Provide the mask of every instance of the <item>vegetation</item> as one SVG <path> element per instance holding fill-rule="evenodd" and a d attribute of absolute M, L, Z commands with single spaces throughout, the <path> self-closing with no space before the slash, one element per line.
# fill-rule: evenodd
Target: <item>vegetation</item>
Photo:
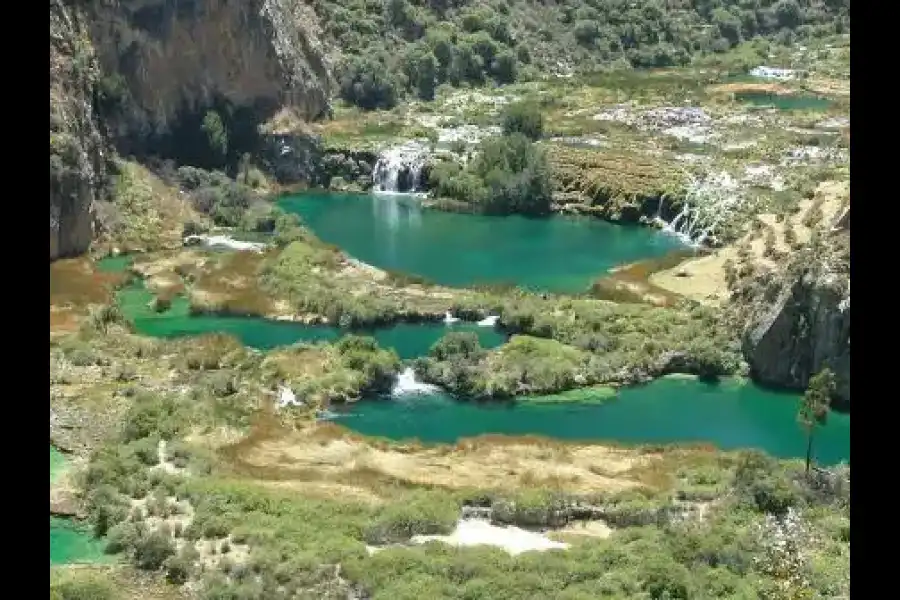
<path fill-rule="evenodd" d="M 454 162 L 446 162 L 437 166 L 431 171 L 430 180 L 435 195 L 439 198 L 449 199 L 468 209 L 486 214 L 501 215 L 514 213 L 537 216 L 550 214 L 552 189 L 547 161 L 543 150 L 521 133 L 514 131 L 506 135 L 488 138 L 481 142 L 474 160 L 464 167 Z M 522 122 L 514 125 L 533 128 L 529 133 L 533 133 L 534 125 Z"/>
<path fill-rule="evenodd" d="M 665 160 L 631 152 L 602 152 L 553 144 L 548 150 L 548 158 L 555 187 L 585 207 L 586 211 L 597 216 L 615 220 L 636 221 L 640 215 L 654 215 L 661 202 L 665 204 L 668 212 L 677 212 L 677 207 L 684 196 L 686 180 L 681 169 Z"/>
<path fill-rule="evenodd" d="M 799 409 L 798 420 L 805 430 L 808 438 L 806 460 L 806 472 L 809 473 L 812 459 L 814 431 L 817 427 L 826 423 L 830 404 L 835 388 L 835 375 L 830 369 L 825 368 L 811 378 Z"/>
<path fill-rule="evenodd" d="M 201 395 L 169 394 L 164 390 L 138 396 L 132 409 L 123 414 L 119 434 L 97 449 L 84 476 L 88 509 L 98 532 L 108 532 L 109 547 L 141 569 L 165 573 L 175 583 L 188 580 L 202 581 L 202 597 L 280 597 L 280 593 L 323 598 L 344 597 L 350 588 L 374 598 L 573 597 L 757 597 L 787 588 L 791 594 L 841 595 L 849 588 L 849 490 L 845 471 L 814 481 L 803 476 L 802 462 L 779 462 L 755 451 L 725 455 L 703 451 L 671 451 L 664 458 L 644 458 L 628 474 L 645 483 L 623 491 L 581 493 L 567 489 L 575 483 L 532 476 L 518 481 L 517 489 L 416 484 L 412 479 L 390 481 L 377 462 L 332 480 L 334 467 L 293 470 L 275 465 L 256 471 L 240 468 L 241 458 L 254 450 L 253 434 L 229 450 L 210 454 L 204 436 L 183 437 L 191 431 L 215 431 L 236 421 L 232 405 Z M 602 519 L 615 528 L 609 539 L 575 535 L 566 538 L 572 547 L 562 551 L 511 556 L 491 547 L 452 550 L 438 543 L 421 546 L 408 545 L 412 535 L 450 533 L 464 504 L 489 507 L 496 523 L 578 529 L 578 519 Z M 357 456 L 408 456 L 408 448 L 361 440 L 299 420 L 298 427 L 311 428 L 312 445 L 323 457 L 341 447 L 352 447 Z M 163 355 L 181 377 L 195 377 L 177 356 L 191 347 L 185 342 L 154 342 L 146 367 L 157 363 Z M 96 340 L 98 351 L 113 360 L 133 355 L 133 340 L 115 332 Z M 182 457 L 175 470 L 148 465 L 145 450 L 167 439 L 170 456 Z M 572 465 L 574 455 L 590 448 L 551 443 L 535 449 L 540 457 L 558 456 Z M 475 350 L 462 336 L 435 346 L 434 356 L 464 355 Z M 786 535 L 792 552 L 789 570 L 781 571 L 778 536 Z M 239 370 L 252 378 L 252 357 L 216 361 L 221 370 L 237 360 L 251 360 Z M 344 353 L 368 348 L 367 343 L 354 338 L 344 344 Z M 798 525 L 783 531 L 779 519 Z M 454 460 L 471 460 L 473 455 L 459 454 Z M 365 546 L 383 549 L 371 556 Z"/>
<path fill-rule="evenodd" d="M 116 591 L 111 581 L 106 578 L 90 573 L 79 575 L 58 577 L 51 575 L 50 588 L 50 600 L 113 600 L 121 597 Z"/>
<path fill-rule="evenodd" d="M 502 116 L 503 132 L 506 136 L 518 133 L 523 135 L 533 141 L 537 141 L 542 137 L 544 128 L 543 117 L 539 106 L 532 103 L 518 102 L 507 109 Z"/>
<path fill-rule="evenodd" d="M 697 447 L 614 447 L 492 435 L 434 447 L 369 438 L 317 420 L 320 409 L 387 393 L 402 365 L 396 353 L 359 334 L 259 353 L 222 334 L 172 340 L 140 338 L 110 295 L 126 276 L 97 273 L 89 263 L 51 264 L 50 438 L 85 458 L 86 468 L 72 475 L 94 531 L 121 560 L 108 570 L 51 568 L 52 600 L 116 600 L 131 596 L 167 598 L 183 589 L 207 600 L 364 597 L 373 599 L 812 598 L 849 597 L 849 467 L 811 469 L 816 428 L 825 422 L 836 382 L 827 368 L 812 378 L 797 417 L 808 437 L 807 461 L 780 461 L 754 451 L 727 453 Z M 841 0 L 813 6 L 793 0 L 681 3 L 573 0 L 545 3 L 522 0 L 316 0 L 311 3 L 338 55 L 338 94 L 350 105 L 337 108 L 371 142 L 403 137 L 438 138 L 412 111 L 450 113 L 450 88 L 501 85 L 518 100 L 497 115 L 468 98 L 448 124 L 501 125 L 502 134 L 484 139 L 476 150 L 455 142 L 451 159 L 429 171 L 439 206 L 487 214 L 547 215 L 556 203 L 601 217 L 627 221 L 679 212 L 688 169 L 674 159 L 706 151 L 620 123 L 599 122 L 584 108 L 622 103 L 698 104 L 726 113 L 731 99 L 705 91 L 708 84 L 749 65 L 786 63 L 798 44 L 849 30 L 849 3 Z M 184 153 L 168 152 L 195 166 L 116 161 L 110 202 L 96 202 L 103 251 L 151 251 L 132 265 L 147 284 L 148 315 L 184 311 L 280 317 L 356 330 L 389 323 L 439 319 L 447 309 L 468 320 L 496 314 L 510 341 L 497 349 L 482 349 L 475 334 L 450 332 L 413 364 L 419 376 L 469 400 L 501 400 L 542 393 L 545 403 L 583 400 L 567 390 L 588 390 L 602 402 L 613 385 L 642 382 L 675 370 L 712 379 L 741 370 L 736 328 L 712 308 L 674 300 L 665 308 L 496 288 L 447 289 L 414 276 L 373 270 L 316 238 L 299 220 L 262 200 L 271 189 L 249 153 L 257 129 L 224 106 L 200 107 L 170 145 L 186 140 Z M 760 192 L 749 204 L 778 214 L 779 224 L 747 242 L 725 271 L 735 297 L 770 298 L 779 281 L 748 260 L 751 252 L 780 257 L 779 230 L 800 265 L 820 250 L 819 233 L 802 230 L 825 221 L 820 198 L 802 219 L 791 213 L 819 182 L 841 176 L 831 167 L 812 167 L 786 177 L 786 192 Z M 565 550 L 512 556 L 495 547 L 462 548 L 412 542 L 416 535 L 449 534 L 466 511 L 485 511 L 493 523 L 546 529 L 571 545 Z M 766 140 L 717 158 L 715 168 L 739 173 L 748 156 L 773 165 L 797 144 L 832 150 L 840 144 L 824 135 L 813 140 L 760 121 Z M 181 247 L 182 237 L 215 228 L 262 236 L 273 245 L 263 253 L 207 253 Z M 77 148 L 71 135 L 51 123 L 51 179 L 55 186 L 70 176 Z M 100 79 L 95 100 L 101 117 L 122 111 L 123 81 L 110 74 Z M 371 152 L 348 159 L 335 153 L 333 175 L 364 174 Z M 321 125 L 327 144 L 354 136 L 339 118 Z M 575 147 L 555 136 L 596 136 L 603 149 Z M 816 127 L 820 114 L 785 118 L 794 129 Z M 56 327 L 61 313 L 82 315 L 80 329 Z M 296 393 L 297 406 L 277 408 L 281 385 Z M 696 71 L 631 70 L 692 64 Z M 408 96 L 425 102 L 397 107 Z"/>
<path fill-rule="evenodd" d="M 722 331 L 717 331 L 712 315 L 700 309 L 685 311 L 584 301 L 558 304 L 557 313 L 524 303 L 503 305 L 501 322 L 512 331 L 528 335 L 514 335 L 508 343 L 495 350 L 487 351 L 481 348 L 475 335 L 470 333 L 450 333 L 434 345 L 429 356 L 416 362 L 416 370 L 423 379 L 443 386 L 462 397 L 473 398 L 508 398 L 520 395 L 551 394 L 571 389 L 606 383 L 636 383 L 674 370 L 665 357 L 666 352 L 673 352 L 682 358 L 675 370 L 692 373 L 710 379 L 738 370 L 739 358 L 734 350 L 720 350 L 730 344 Z"/>
<path fill-rule="evenodd" d="M 250 231 L 270 233 L 274 230 L 277 213 L 275 207 L 262 201 L 262 194 L 266 191 L 266 182 L 262 174 L 249 163 L 249 157 L 245 157 L 240 167 L 237 180 L 230 178 L 222 171 L 207 171 L 196 167 L 184 166 L 165 173 L 171 182 L 188 193 L 191 205 L 197 213 L 208 216 L 216 226 L 238 227 Z M 201 228 L 195 221 L 190 226 L 198 232 Z"/>
<path fill-rule="evenodd" d="M 849 32 L 849 2 L 843 0 L 809 7 L 794 0 L 766 0 L 750 3 L 726 0 L 674 7 L 661 2 L 635 4 L 620 0 L 570 0 L 548 4 L 517 0 L 477 3 L 469 1 L 391 0 L 385 2 L 317 0 L 313 5 L 327 36 L 344 54 L 339 73 L 341 97 L 363 109 L 392 108 L 406 92 L 430 100 L 437 85 L 478 86 L 490 82 L 501 84 L 554 74 L 625 66 L 638 68 L 684 66 L 696 58 L 725 53 L 745 40 L 764 39 L 786 46 L 817 37 Z"/>
<path fill-rule="evenodd" d="M 97 203 L 96 209 L 100 223 L 99 240 L 101 246 L 115 247 L 124 252 L 146 252 L 180 245 L 181 224 L 188 221 L 201 221 L 198 215 L 180 199 L 177 188 L 145 167 L 134 162 L 119 160 L 115 162 L 116 172 L 113 178 L 113 193 L 110 201 Z"/>

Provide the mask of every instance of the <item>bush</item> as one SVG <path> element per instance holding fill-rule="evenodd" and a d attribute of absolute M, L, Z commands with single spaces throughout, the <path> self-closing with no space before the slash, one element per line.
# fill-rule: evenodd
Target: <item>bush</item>
<path fill-rule="evenodd" d="M 339 94 L 343 100 L 366 110 L 382 109 L 387 110 L 392 108 L 397 104 L 398 96 L 396 76 L 388 70 L 383 57 L 375 56 L 353 57 L 341 70 Z"/>
<path fill-rule="evenodd" d="M 760 512 L 776 515 L 784 515 L 789 508 L 799 505 L 802 500 L 800 491 L 781 469 L 777 461 L 758 451 L 746 451 L 741 453 L 735 472 L 734 486 L 742 499 Z"/>
<path fill-rule="evenodd" d="M 451 531 L 459 516 L 459 508 L 453 500 L 445 496 L 422 495 L 411 498 L 407 503 L 401 506 L 394 505 L 385 510 L 365 532 L 364 537 L 368 543 L 378 545 L 403 542 L 415 535 L 445 534 Z"/>
<path fill-rule="evenodd" d="M 544 125 L 543 120 L 543 116 L 540 109 L 536 104 L 527 102 L 521 102 L 510 105 L 505 111 L 502 118 L 503 126 L 503 131 L 505 135 L 510 135 L 516 133 L 522 134 L 532 140 L 537 140 L 542 137 Z"/>
<path fill-rule="evenodd" d="M 195 563 L 199 558 L 199 554 L 192 544 L 186 544 L 178 555 L 171 556 L 165 560 L 163 565 L 166 572 L 166 577 L 169 582 L 173 584 L 180 585 L 188 581 L 192 576 L 195 571 Z"/>
<path fill-rule="evenodd" d="M 483 352 L 479 339 L 476 333 L 472 332 L 452 332 L 445 335 L 441 338 L 430 348 L 428 355 L 438 360 L 449 360 L 461 358 L 466 359 L 475 358 Z"/>
<path fill-rule="evenodd" d="M 482 140 L 477 157 L 464 169 L 454 165 L 440 165 L 431 171 L 431 181 L 437 196 L 452 199 L 486 214 L 509 214 L 516 213 L 537 216 L 550 214 L 552 201 L 552 187 L 545 153 L 520 132 Z"/>
<path fill-rule="evenodd" d="M 50 589 L 50 600 L 113 600 L 120 597 L 110 581 L 102 579 L 95 574 L 68 574 L 65 580 L 55 582 L 51 580 Z"/>
<path fill-rule="evenodd" d="M 123 552 L 129 551 L 136 546 L 143 535 L 143 529 L 133 522 L 122 522 L 109 530 L 104 551 L 109 554 L 117 554 Z"/>
<path fill-rule="evenodd" d="M 138 539 L 134 547 L 134 559 L 138 568 L 145 570 L 157 570 L 161 568 L 168 558 L 174 555 L 176 550 L 171 537 L 161 532 L 153 532 L 145 535 Z"/>

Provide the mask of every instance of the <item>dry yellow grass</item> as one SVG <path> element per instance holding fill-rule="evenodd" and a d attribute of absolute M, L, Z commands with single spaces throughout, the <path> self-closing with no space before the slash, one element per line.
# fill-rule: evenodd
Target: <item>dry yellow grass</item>
<path fill-rule="evenodd" d="M 679 168 L 661 159 L 649 157 L 640 153 L 608 152 L 555 145 L 548 145 L 548 159 L 552 169 L 552 175 L 558 189 L 565 192 L 579 192 L 589 199 L 592 205 L 606 204 L 630 205 L 638 209 L 644 201 L 678 193 L 683 190 L 683 174 Z"/>
<path fill-rule="evenodd" d="M 52 335 L 76 330 L 83 318 L 87 316 L 91 305 L 101 305 L 110 302 L 115 286 L 124 280 L 125 275 L 116 273 L 104 273 L 97 270 L 95 264 L 86 258 L 58 260 L 50 264 L 50 331 Z"/>
<path fill-rule="evenodd" d="M 216 256 L 214 260 L 207 261 L 201 264 L 190 292 L 191 305 L 210 311 L 223 311 L 232 314 L 241 314 L 267 316 L 279 313 L 278 305 L 261 290 L 257 275 L 268 255 L 251 252 L 236 252 Z"/>
<path fill-rule="evenodd" d="M 654 459 L 634 450 L 593 445 L 561 444 L 550 441 L 540 443 L 524 438 L 504 438 L 493 436 L 468 440 L 456 445 L 433 446 L 381 444 L 350 434 L 332 425 L 311 425 L 299 431 L 285 431 L 275 427 L 265 430 L 259 427 L 241 442 L 224 448 L 222 454 L 239 473 L 252 478 L 280 482 L 276 485 L 288 487 L 314 481 L 319 493 L 347 493 L 349 487 L 362 497 L 378 496 L 389 485 L 439 486 L 454 489 L 483 488 L 514 490 L 525 486 L 559 488 L 574 493 L 586 493 L 618 491 L 641 485 L 639 481 L 630 477 L 627 473 Z"/>

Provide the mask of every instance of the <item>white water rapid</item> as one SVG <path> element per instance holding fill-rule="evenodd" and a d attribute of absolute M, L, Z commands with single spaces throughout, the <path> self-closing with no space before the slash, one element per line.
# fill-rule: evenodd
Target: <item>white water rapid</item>
<path fill-rule="evenodd" d="M 495 315 L 492 315 L 478 321 L 477 324 L 480 327 L 495 327 L 499 320 L 499 316 Z"/>
<path fill-rule="evenodd" d="M 421 382 L 417 380 L 413 368 L 407 368 L 398 375 L 391 392 L 392 396 L 418 395 L 435 393 L 440 390 L 438 386 Z"/>
<path fill-rule="evenodd" d="M 662 200 L 660 204 L 656 219 L 665 231 L 682 239 L 688 245 L 701 247 L 708 242 L 714 242 L 719 227 L 739 209 L 744 199 L 737 181 L 729 173 L 712 174 L 701 180 L 693 179 L 687 187 L 687 194 L 681 211 L 668 223 L 661 218 Z"/>
<path fill-rule="evenodd" d="M 377 193 L 414 193 L 422 191 L 422 173 L 429 156 L 429 151 L 424 145 L 418 142 L 409 142 L 402 145 L 390 147 L 382 151 L 378 158 L 373 171 L 373 190 Z"/>
<path fill-rule="evenodd" d="M 460 318 L 456 317 L 449 311 L 445 311 L 445 315 L 443 321 L 445 324 L 449 325 L 460 321 Z"/>
<path fill-rule="evenodd" d="M 417 535 L 412 537 L 410 541 L 414 544 L 421 544 L 433 541 L 439 541 L 456 547 L 465 546 L 492 545 L 502 548 L 512 555 L 516 555 L 531 551 L 544 551 L 556 549 L 566 549 L 570 546 L 565 543 L 552 540 L 545 535 L 510 526 L 504 527 L 493 525 L 488 520 L 476 519 L 461 519 L 453 533 L 445 536 L 439 535 Z"/>

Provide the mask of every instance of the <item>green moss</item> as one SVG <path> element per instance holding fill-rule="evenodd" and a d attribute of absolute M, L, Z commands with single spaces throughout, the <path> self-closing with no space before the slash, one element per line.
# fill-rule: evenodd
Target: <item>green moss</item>
<path fill-rule="evenodd" d="M 571 390 L 560 393 L 544 395 L 531 395 L 525 396 L 519 399 L 520 402 L 526 402 L 532 404 L 555 403 L 564 403 L 568 402 L 582 404 L 601 404 L 615 398 L 617 394 L 616 388 L 600 385 Z"/>

